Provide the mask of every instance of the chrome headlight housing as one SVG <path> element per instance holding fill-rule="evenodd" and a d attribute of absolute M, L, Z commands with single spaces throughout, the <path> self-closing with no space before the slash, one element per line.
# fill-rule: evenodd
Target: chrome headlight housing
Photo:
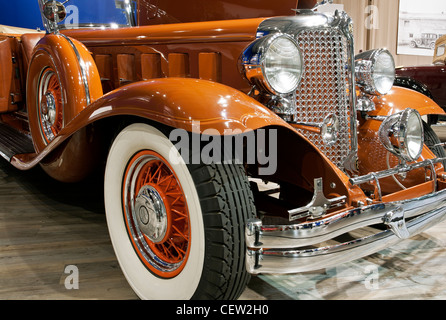
<path fill-rule="evenodd" d="M 244 51 L 240 59 L 241 63 L 242 71 L 250 83 L 263 89 L 274 95 L 285 95 L 296 91 L 301 79 L 303 70 L 302 54 L 295 40 L 290 36 L 283 34 L 271 34 L 255 41 Z"/>
<path fill-rule="evenodd" d="M 367 93 L 373 95 L 385 95 L 392 89 L 395 78 L 395 63 L 392 55 L 387 49 L 380 49 L 363 52 L 355 56 L 355 72 L 357 84 Z"/>
<path fill-rule="evenodd" d="M 420 156 L 422 152 L 424 144 L 424 133 L 422 119 L 418 111 L 411 109 L 407 109 L 402 112 L 393 115 L 386 118 L 383 122 L 379 130 L 379 138 L 387 150 L 402 159 L 409 162 L 416 161 Z"/>

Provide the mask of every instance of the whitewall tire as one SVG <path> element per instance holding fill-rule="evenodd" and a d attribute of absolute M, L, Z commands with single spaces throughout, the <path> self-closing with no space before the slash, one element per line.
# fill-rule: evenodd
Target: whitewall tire
<path fill-rule="evenodd" d="M 235 299 L 242 293 L 249 279 L 244 266 L 244 223 L 255 214 L 252 194 L 242 167 L 237 165 L 187 165 L 168 138 L 159 130 L 146 124 L 130 124 L 118 134 L 111 147 L 106 166 L 104 186 L 106 217 L 112 243 L 121 268 L 131 287 L 141 299 Z"/>

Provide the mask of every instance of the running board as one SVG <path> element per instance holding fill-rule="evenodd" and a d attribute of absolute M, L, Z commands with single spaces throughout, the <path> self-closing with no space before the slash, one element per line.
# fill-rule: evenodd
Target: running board
<path fill-rule="evenodd" d="M 35 153 L 33 143 L 31 137 L 3 123 L 0 123 L 0 155 L 5 159 L 9 161 L 16 155 L 21 154 Z"/>

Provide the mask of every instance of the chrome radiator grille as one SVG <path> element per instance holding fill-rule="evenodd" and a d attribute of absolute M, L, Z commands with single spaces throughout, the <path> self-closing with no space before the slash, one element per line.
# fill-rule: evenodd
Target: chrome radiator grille
<path fill-rule="evenodd" d="M 349 87 L 351 89 L 348 64 L 349 60 L 348 41 L 338 28 L 319 28 L 301 31 L 297 36 L 297 41 L 300 46 L 305 66 L 301 82 L 296 94 L 296 104 L 297 108 L 296 121 L 306 123 L 322 123 L 327 115 L 334 114 L 340 122 L 340 134 L 338 142 L 331 146 L 324 144 L 320 134 L 302 130 L 300 132 L 311 141 L 335 164 L 340 168 L 344 170 L 344 161 L 351 152 L 350 106 Z"/>

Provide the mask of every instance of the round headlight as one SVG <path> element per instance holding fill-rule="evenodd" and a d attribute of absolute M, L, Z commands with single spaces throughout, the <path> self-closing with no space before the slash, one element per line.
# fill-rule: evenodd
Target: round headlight
<path fill-rule="evenodd" d="M 395 65 L 394 60 L 391 54 L 386 50 L 380 51 L 377 55 L 375 59 L 375 65 L 373 69 L 373 77 L 377 92 L 384 96 L 386 94 L 392 89 L 395 78 Z"/>
<path fill-rule="evenodd" d="M 422 119 L 419 113 L 411 109 L 407 109 L 407 111 L 402 113 L 401 124 L 401 144 L 408 158 L 414 161 L 420 157 L 423 148 L 424 142 L 424 132 L 423 128 Z"/>
<path fill-rule="evenodd" d="M 263 89 L 274 95 L 285 95 L 296 91 L 302 76 L 303 68 L 301 52 L 297 44 L 293 38 L 287 35 L 279 34 L 272 34 L 259 39 L 250 45 L 243 53 L 241 57 L 241 62 L 244 74 L 252 85 L 257 85 Z"/>
<path fill-rule="evenodd" d="M 296 90 L 301 78 L 302 70 L 302 60 L 301 55 L 296 43 L 287 36 L 282 36 L 272 40 L 265 53 L 263 64 L 263 68 L 266 80 L 273 92 L 281 94 L 288 94 Z"/>
<path fill-rule="evenodd" d="M 355 67 L 355 72 L 358 85 L 368 94 L 377 95 L 385 95 L 392 89 L 395 78 L 395 63 L 392 55 L 387 49 L 380 49 L 378 50 L 374 50 L 361 53 L 356 56 Z"/>
<path fill-rule="evenodd" d="M 424 144 L 424 133 L 422 119 L 419 113 L 413 109 L 406 109 L 406 110 L 391 116 L 384 120 L 379 130 L 379 136 L 381 141 L 387 150 L 406 161 L 416 161 L 420 156 L 422 152 Z"/>

